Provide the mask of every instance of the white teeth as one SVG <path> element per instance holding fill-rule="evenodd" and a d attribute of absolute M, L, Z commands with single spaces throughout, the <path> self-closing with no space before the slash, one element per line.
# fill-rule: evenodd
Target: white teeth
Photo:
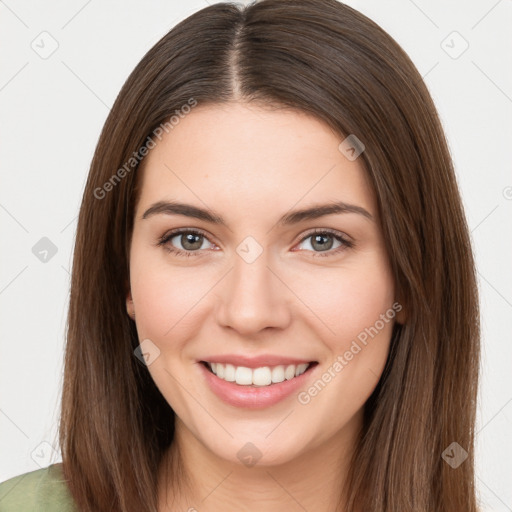
<path fill-rule="evenodd" d="M 294 365 L 288 365 L 285 370 L 285 376 L 286 380 L 291 380 L 295 375 L 296 366 Z"/>
<path fill-rule="evenodd" d="M 264 367 L 260 368 L 257 368 L 252 371 L 252 384 L 260 386 L 266 386 L 272 384 L 271 375 L 271 371 L 269 367 Z"/>
<path fill-rule="evenodd" d="M 307 368 L 309 365 L 306 363 L 304 364 L 297 365 L 297 367 L 295 371 L 295 376 L 298 376 L 305 372 Z"/>
<path fill-rule="evenodd" d="M 252 385 L 252 371 L 250 368 L 242 367 L 237 367 L 235 371 L 235 380 L 237 384 L 242 385 Z M 225 365 L 219 364 L 217 366 L 217 371 L 219 370 L 219 366 L 222 367 Z M 223 378 L 218 371 L 217 375 L 219 378 Z"/>
<path fill-rule="evenodd" d="M 273 383 L 277 383 L 281 382 L 285 380 L 284 365 L 279 365 L 281 366 L 277 366 L 272 369 L 271 378 Z"/>
<path fill-rule="evenodd" d="M 267 386 L 275 383 L 279 383 L 285 380 L 289 380 L 304 373 L 310 365 L 307 363 L 296 365 L 279 365 L 271 368 L 267 366 L 253 369 L 241 366 L 237 367 L 230 364 L 212 363 L 208 363 L 213 372 L 218 377 L 229 382 L 235 382 L 239 385 L 246 385 Z"/>
<path fill-rule="evenodd" d="M 225 380 L 229 382 L 235 382 L 236 378 L 236 370 L 234 366 L 230 364 L 226 364 L 225 368 L 224 379 Z"/>

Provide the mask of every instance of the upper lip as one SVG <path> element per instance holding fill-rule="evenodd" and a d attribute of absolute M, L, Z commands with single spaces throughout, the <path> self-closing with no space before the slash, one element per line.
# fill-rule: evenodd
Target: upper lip
<path fill-rule="evenodd" d="M 252 357 L 248 356 L 232 354 L 226 354 L 224 355 L 213 355 L 199 360 L 205 362 L 227 364 L 231 364 L 234 366 L 241 366 L 249 368 L 257 368 L 267 366 L 290 365 L 296 365 L 316 362 L 311 359 L 302 359 L 291 357 L 276 355 L 264 354 Z"/>

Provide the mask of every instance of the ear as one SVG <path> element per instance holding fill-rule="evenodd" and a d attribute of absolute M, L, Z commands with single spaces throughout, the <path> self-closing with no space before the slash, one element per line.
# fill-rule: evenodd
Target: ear
<path fill-rule="evenodd" d="M 131 293 L 131 290 L 129 290 L 126 300 L 126 305 L 127 311 L 129 316 L 133 319 L 135 318 L 135 314 L 134 305 Z"/>

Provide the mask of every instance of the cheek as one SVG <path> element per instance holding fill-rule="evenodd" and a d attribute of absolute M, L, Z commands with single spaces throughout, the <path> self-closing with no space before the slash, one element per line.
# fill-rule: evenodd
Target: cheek
<path fill-rule="evenodd" d="M 166 338 L 180 339 L 179 332 L 185 328 L 190 331 L 190 323 L 193 319 L 195 307 L 208 290 L 205 280 L 197 280 L 197 272 L 190 268 L 169 265 L 161 254 L 155 254 L 155 250 L 147 251 L 142 250 L 133 250 L 130 269 L 131 289 L 136 311 L 137 327 L 140 337 L 147 337 L 162 340 Z"/>
<path fill-rule="evenodd" d="M 320 416 L 325 417 L 328 432 L 336 430 L 358 411 L 364 404 L 375 388 L 384 368 L 388 353 L 396 312 L 394 308 L 394 283 L 385 259 L 381 256 L 372 258 L 358 260 L 358 265 L 343 269 L 336 273 L 336 277 L 319 287 L 319 280 L 309 279 L 309 297 L 313 298 L 311 308 L 317 317 L 314 324 L 324 333 L 323 340 L 329 354 L 326 359 L 317 380 L 299 396 L 299 404 L 313 404 Z M 329 331 L 323 326 L 329 326 Z"/>
<path fill-rule="evenodd" d="M 200 323 L 194 315 L 196 306 L 207 291 L 206 283 L 199 281 L 191 269 L 173 267 L 152 252 L 134 251 L 130 269 L 131 289 L 136 311 L 136 325 L 139 341 L 148 339 L 157 346 L 158 355 L 147 368 L 152 378 L 166 400 L 178 414 L 186 415 L 190 404 L 188 395 L 182 389 L 193 389 L 195 384 L 191 372 L 183 371 L 183 364 L 190 362 L 188 341 L 194 337 L 200 328 Z M 181 385 L 177 385 L 173 377 L 178 378 Z"/>
<path fill-rule="evenodd" d="M 367 328 L 371 328 L 392 306 L 394 302 L 394 286 L 392 277 L 383 257 L 376 254 L 372 257 L 362 258 L 353 264 L 336 270 L 330 269 L 328 274 L 324 272 L 310 273 L 307 278 L 301 279 L 300 296 L 305 297 L 305 301 L 314 315 L 315 321 L 325 335 L 324 340 L 330 345 L 331 349 L 341 350 Z M 386 331 L 379 322 L 380 330 Z"/>

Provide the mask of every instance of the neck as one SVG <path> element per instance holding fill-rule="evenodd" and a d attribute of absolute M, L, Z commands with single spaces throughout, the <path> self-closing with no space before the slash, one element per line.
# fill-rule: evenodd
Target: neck
<path fill-rule="evenodd" d="M 347 478 L 351 456 L 355 447 L 363 415 L 357 415 L 343 429 L 323 444 L 297 454 L 291 461 L 277 465 L 256 465 L 249 467 L 220 458 L 199 441 L 177 417 L 174 441 L 163 458 L 159 475 L 159 512 L 178 510 L 197 512 L 232 512 L 242 510 L 249 512 L 281 512 L 285 510 L 305 510 L 319 512 L 342 511 L 339 504 L 344 502 L 342 487 Z"/>

